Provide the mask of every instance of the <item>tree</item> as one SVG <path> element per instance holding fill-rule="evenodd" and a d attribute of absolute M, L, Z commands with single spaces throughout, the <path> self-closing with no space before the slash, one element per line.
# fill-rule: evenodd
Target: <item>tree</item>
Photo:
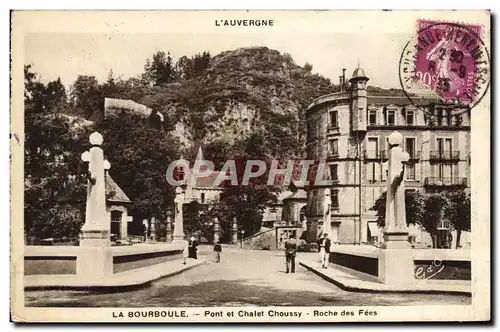
<path fill-rule="evenodd" d="M 170 53 L 166 53 L 162 51 L 159 51 L 153 55 L 152 60 L 147 59 L 144 69 L 143 80 L 149 84 L 157 86 L 165 83 L 169 83 L 175 80 L 176 75 L 175 68 L 173 64 L 173 60 L 170 55 Z"/>
<path fill-rule="evenodd" d="M 67 106 L 67 96 L 65 88 L 60 79 L 59 77 L 56 81 L 48 82 L 45 92 L 46 97 L 47 107 L 55 112 L 60 111 L 65 111 Z"/>
<path fill-rule="evenodd" d="M 46 87 L 36 80 L 36 74 L 31 71 L 31 67 L 25 66 L 25 185 L 24 189 L 25 199 L 25 234 L 27 239 L 39 239 L 47 237 L 77 236 L 83 221 L 83 205 L 85 201 L 85 189 L 86 181 L 84 177 L 79 175 L 85 174 L 83 164 L 80 159 L 80 155 L 89 146 L 85 139 L 88 135 L 87 128 L 75 127 L 69 119 L 57 112 L 56 104 L 64 103 L 64 90 L 59 80 L 52 82 Z"/>
<path fill-rule="evenodd" d="M 150 127 L 147 121 L 137 114 L 124 113 L 117 117 L 106 119 L 99 124 L 99 130 L 104 136 L 103 148 L 106 156 L 112 166 L 110 170 L 111 175 L 133 202 L 131 213 L 136 219 L 141 220 L 155 215 L 162 222 L 166 221 L 163 217 L 168 209 L 173 210 L 174 188 L 167 183 L 165 174 L 170 163 L 180 157 L 177 150 L 178 142 L 166 134 L 163 130 Z"/>
<path fill-rule="evenodd" d="M 308 72 L 312 72 L 313 68 L 313 67 L 310 63 L 306 62 L 303 68 Z"/>
<path fill-rule="evenodd" d="M 433 247 L 437 247 L 439 243 L 435 243 L 438 236 L 438 226 L 443 218 L 443 213 L 445 208 L 447 204 L 447 200 L 445 195 L 441 193 L 432 193 L 428 194 L 425 200 L 425 209 L 422 222 L 422 226 L 424 230 L 430 234 L 433 239 Z"/>
<path fill-rule="evenodd" d="M 425 211 L 424 212 L 425 202 L 425 196 L 417 191 L 405 191 L 405 197 L 406 219 L 407 224 L 422 225 Z M 379 227 L 385 227 L 386 200 L 387 193 L 383 192 L 379 198 L 376 201 L 374 206 L 370 209 L 376 211 L 377 219 L 377 223 Z"/>
<path fill-rule="evenodd" d="M 224 190 L 220 196 L 221 205 L 220 209 L 225 225 L 229 225 L 234 217 L 236 217 L 240 230 L 245 230 L 246 235 L 252 235 L 260 230 L 262 222 L 262 216 L 265 208 L 271 204 L 277 202 L 277 193 L 280 187 L 274 186 L 268 186 L 267 183 L 270 162 L 269 157 L 269 149 L 264 138 L 261 134 L 253 134 L 247 139 L 240 142 L 243 150 L 240 156 L 233 154 L 232 158 L 236 163 L 236 170 L 238 181 L 238 185 L 224 184 Z M 264 161 L 267 165 L 265 173 L 259 177 L 251 179 L 247 185 L 242 185 L 242 180 L 248 160 L 259 160 Z M 256 169 L 251 170 L 256 172 Z"/>
<path fill-rule="evenodd" d="M 470 198 L 470 194 L 464 190 L 461 191 L 455 191 L 447 193 L 448 203 L 445 209 L 445 214 L 448 219 L 453 227 L 457 232 L 456 245 L 457 250 L 460 245 L 461 231 L 471 231 L 471 221 Z"/>
<path fill-rule="evenodd" d="M 92 119 L 94 116 L 98 116 L 103 110 L 104 96 L 103 92 L 95 76 L 79 75 L 73 84 L 70 95 L 72 107 L 76 108 L 75 112 L 78 114 L 83 116 L 88 119 Z"/>

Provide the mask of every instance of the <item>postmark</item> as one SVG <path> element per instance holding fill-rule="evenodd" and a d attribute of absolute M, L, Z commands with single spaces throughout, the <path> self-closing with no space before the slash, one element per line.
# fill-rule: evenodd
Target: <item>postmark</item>
<path fill-rule="evenodd" d="M 480 25 L 465 24 L 427 20 L 419 20 L 417 24 L 418 30 L 416 34 L 405 46 L 401 55 L 399 66 L 399 74 L 401 86 L 409 100 L 416 105 L 416 99 L 422 96 L 435 97 L 437 102 L 461 106 L 467 109 L 471 109 L 479 103 L 484 96 L 490 85 L 490 56 L 487 48 L 482 38 L 483 33 Z"/>

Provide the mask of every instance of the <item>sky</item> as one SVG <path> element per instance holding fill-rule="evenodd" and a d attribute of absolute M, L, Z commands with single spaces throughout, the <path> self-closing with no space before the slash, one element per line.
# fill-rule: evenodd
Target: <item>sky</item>
<path fill-rule="evenodd" d="M 95 75 L 100 82 L 105 81 L 110 70 L 118 77 L 127 78 L 138 75 L 143 72 L 146 59 L 151 57 L 156 51 L 170 52 L 175 60 L 184 55 L 191 56 L 199 52 L 208 51 L 213 55 L 242 47 L 263 46 L 291 54 L 297 64 L 302 66 L 307 62 L 313 65 L 313 72 L 329 78 L 336 84 L 343 68 L 347 68 L 346 75 L 349 78 L 359 62 L 369 78 L 369 85 L 387 88 L 399 88 L 398 66 L 402 50 L 411 37 L 406 34 L 335 33 L 313 34 L 267 34 L 259 33 L 237 34 L 187 34 L 175 33 L 169 34 L 161 33 L 62 33 L 26 33 L 24 41 L 24 64 L 33 64 L 33 69 L 44 83 L 60 78 L 65 86 L 69 87 L 75 80 L 78 75 Z"/>

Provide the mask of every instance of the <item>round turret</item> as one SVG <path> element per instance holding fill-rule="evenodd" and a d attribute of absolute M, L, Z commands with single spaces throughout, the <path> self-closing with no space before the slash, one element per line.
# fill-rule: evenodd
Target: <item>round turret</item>
<path fill-rule="evenodd" d="M 365 71 L 361 68 L 359 67 L 355 69 L 350 80 L 349 81 L 353 80 L 357 80 L 362 79 L 368 80 L 368 78 L 365 73 Z"/>

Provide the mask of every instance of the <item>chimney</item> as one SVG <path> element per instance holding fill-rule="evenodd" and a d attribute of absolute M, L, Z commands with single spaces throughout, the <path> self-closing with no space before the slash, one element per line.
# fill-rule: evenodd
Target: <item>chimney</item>
<path fill-rule="evenodd" d="M 344 68 L 342 69 L 343 73 L 342 75 L 342 79 L 343 85 L 342 83 L 343 87 L 342 90 L 345 90 L 345 82 L 346 84 L 345 75 L 346 69 Z"/>
<path fill-rule="evenodd" d="M 343 90 L 343 77 L 341 76 L 339 76 L 339 84 L 340 92 L 344 91 Z"/>

